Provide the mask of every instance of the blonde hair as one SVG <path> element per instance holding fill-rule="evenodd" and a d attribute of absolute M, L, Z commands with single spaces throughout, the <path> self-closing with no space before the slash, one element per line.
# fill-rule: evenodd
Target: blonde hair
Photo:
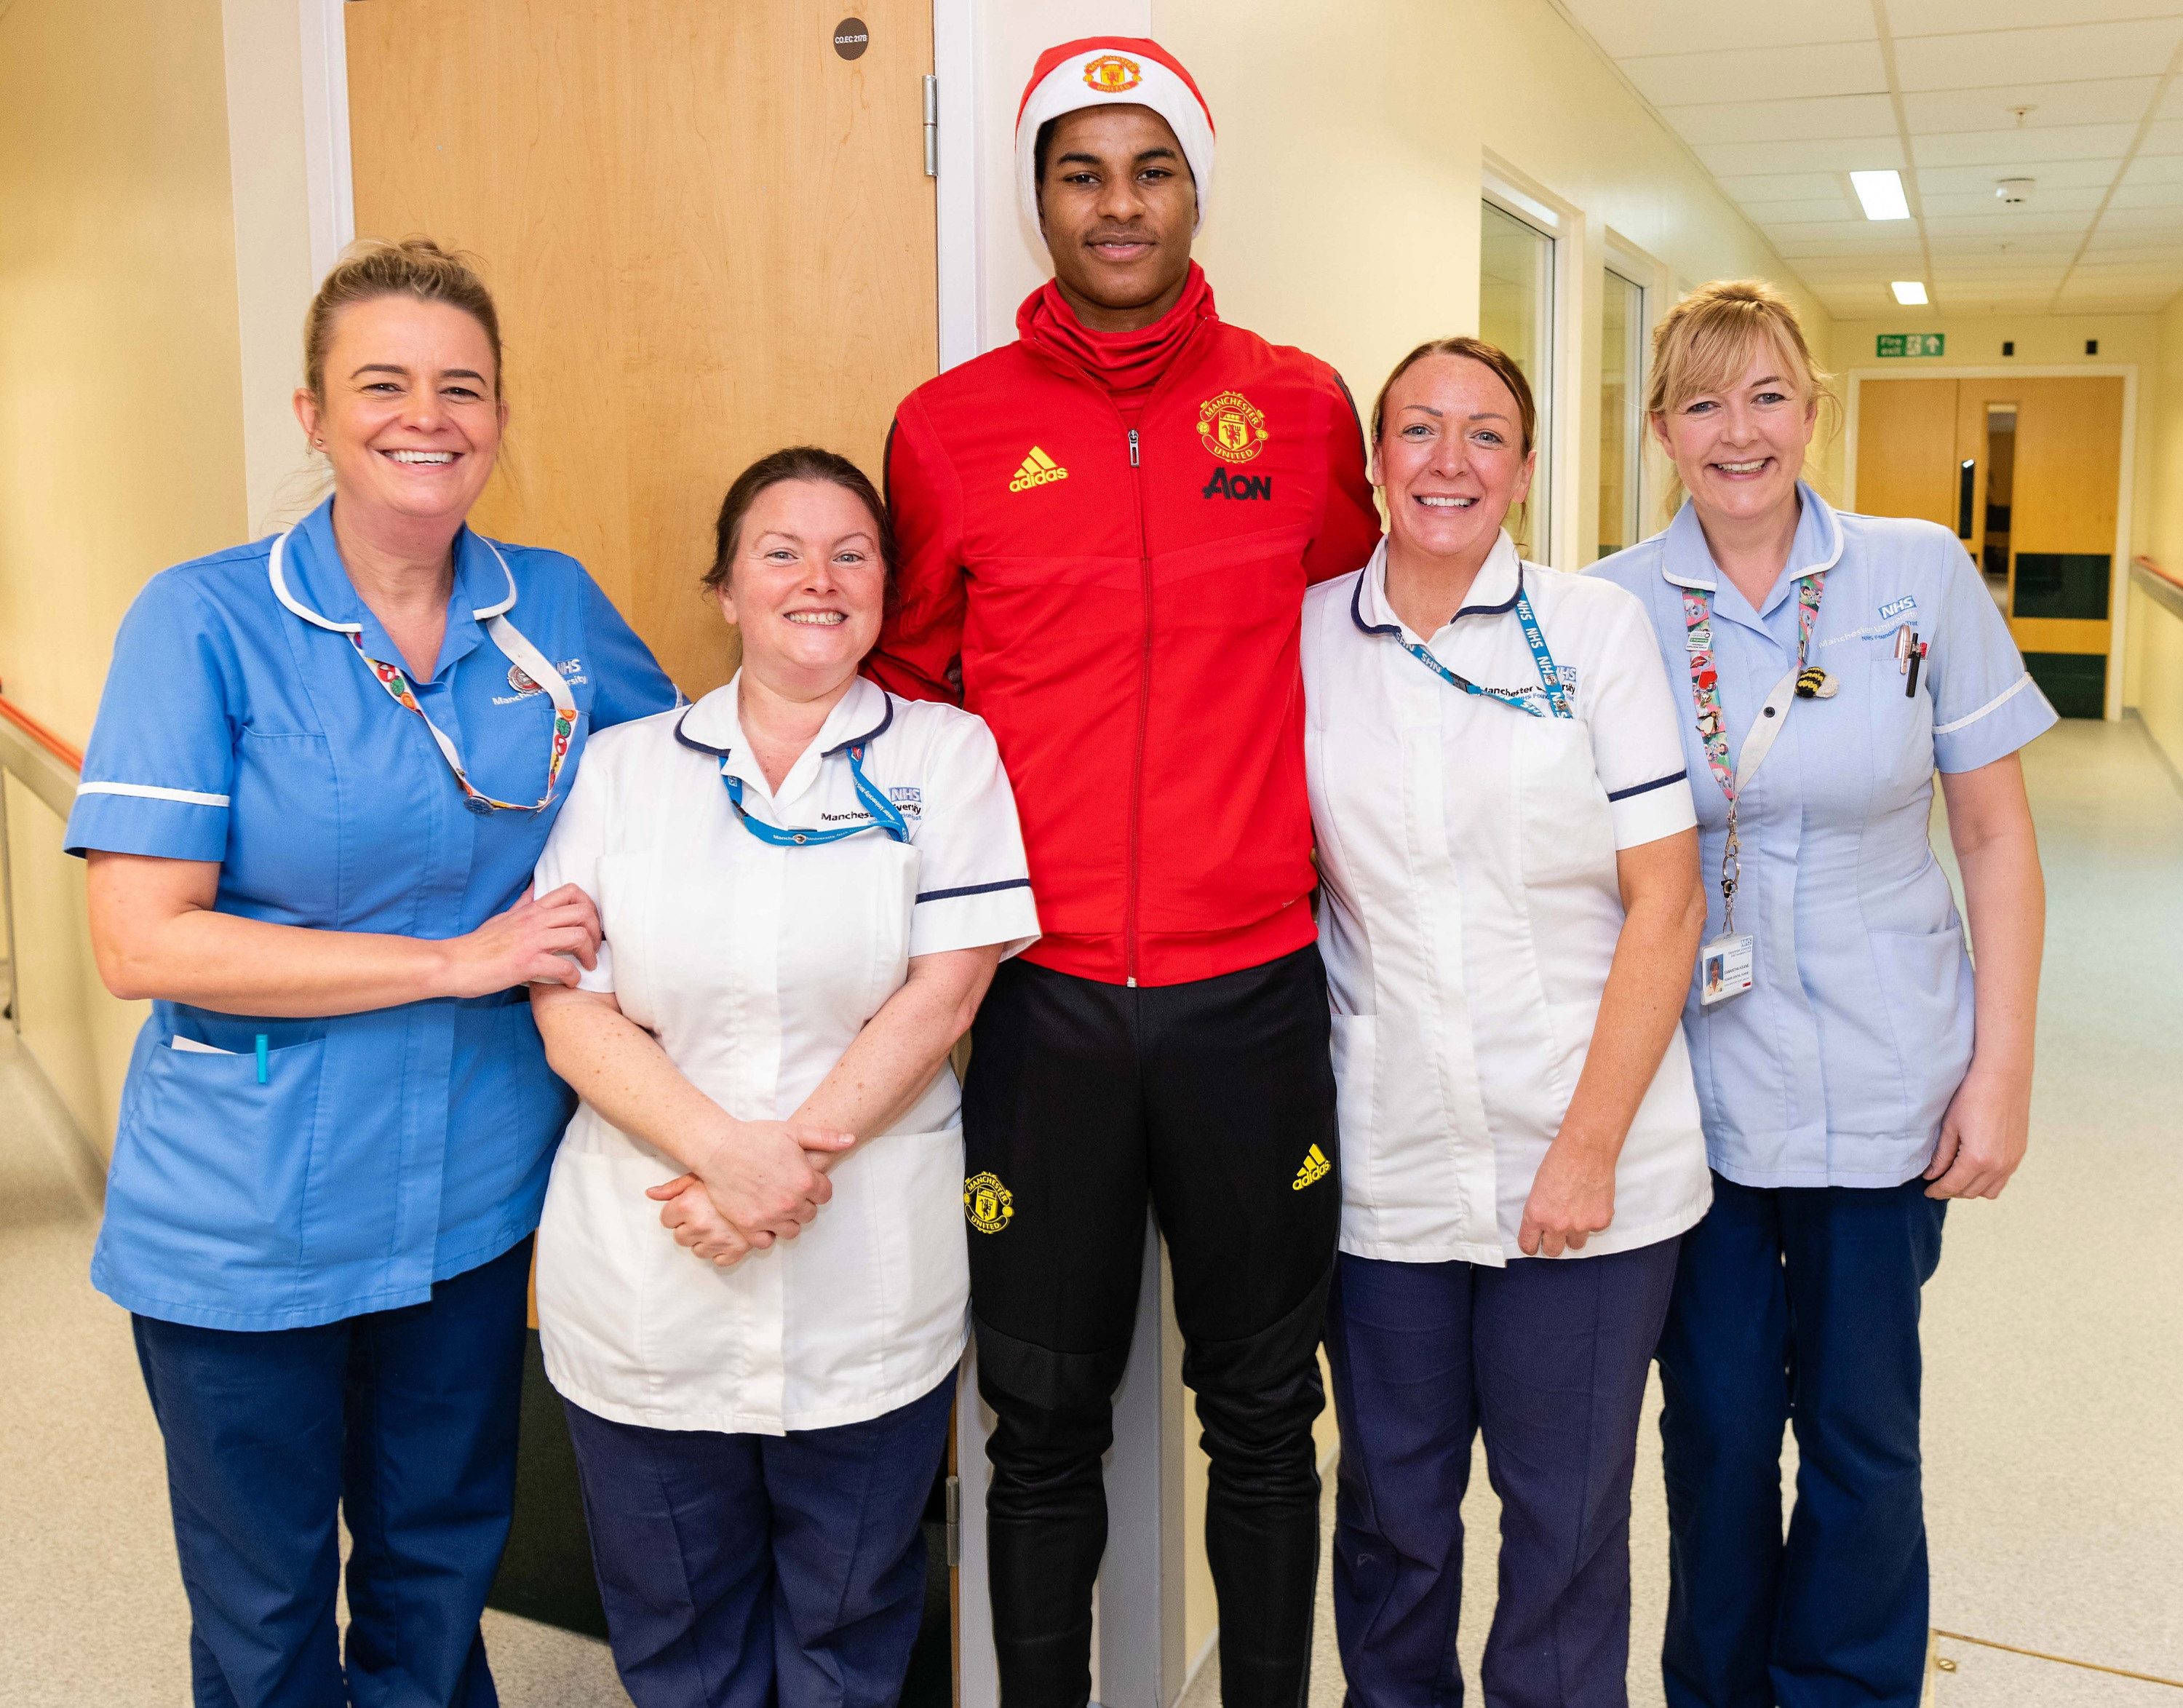
<path fill-rule="evenodd" d="M 446 251 L 429 237 L 413 236 L 397 242 L 366 239 L 351 244 L 322 281 L 307 312 L 303 331 L 305 385 L 323 404 L 325 362 L 340 312 L 358 303 L 392 295 L 445 303 L 469 314 L 485 331 L 492 354 L 494 395 L 504 395 L 501 338 L 496 306 L 470 256 L 458 251 Z"/>
<path fill-rule="evenodd" d="M 1696 289 L 1676 303 L 1653 329 L 1650 381 L 1646 404 L 1647 418 L 1662 418 L 1693 398 L 1730 387 L 1761 347 L 1770 347 L 1781 359 L 1801 395 L 1836 421 L 1841 408 L 1830 375 L 1816 366 L 1793 306 L 1772 285 L 1759 280 L 1714 281 Z M 1679 476 L 1670 473 L 1667 498 L 1669 514 L 1680 506 L 1684 490 Z"/>

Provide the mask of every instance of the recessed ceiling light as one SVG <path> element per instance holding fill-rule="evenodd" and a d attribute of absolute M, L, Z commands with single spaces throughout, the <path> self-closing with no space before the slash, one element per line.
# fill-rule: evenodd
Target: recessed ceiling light
<path fill-rule="evenodd" d="M 1891 169 L 1884 170 L 1852 171 L 1849 175 L 1854 190 L 1869 220 L 1907 220 L 1911 216 L 1899 173 Z"/>
<path fill-rule="evenodd" d="M 1922 281 L 1897 281 L 1891 282 L 1891 287 L 1896 302 L 1902 306 L 1920 306 L 1928 304 L 1929 298 L 1925 285 Z"/>

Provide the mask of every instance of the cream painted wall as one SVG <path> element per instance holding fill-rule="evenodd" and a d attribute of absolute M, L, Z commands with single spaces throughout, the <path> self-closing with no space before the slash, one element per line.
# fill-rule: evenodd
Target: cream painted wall
<path fill-rule="evenodd" d="M 0 676 L 10 698 L 79 745 L 89 732 L 115 626 L 142 581 L 158 569 L 241 538 L 246 517 L 235 248 L 220 0 L 19 0 L 0 10 Z M 25 1037 L 85 1132 L 103 1149 L 109 1145 L 122 1070 L 142 1006 L 114 1002 L 97 984 L 84 937 L 81 865 L 61 853 L 58 820 L 18 788 L 10 798 Z"/>
<path fill-rule="evenodd" d="M 2150 381 L 2140 406 L 2141 464 L 2136 549 L 2173 575 L 2183 575 L 2183 295 L 2179 295 L 2154 322 L 2152 357 L 2145 370 Z M 2183 773 L 2183 619 L 2132 585 L 2129 596 L 2124 697 L 2173 767 Z"/>

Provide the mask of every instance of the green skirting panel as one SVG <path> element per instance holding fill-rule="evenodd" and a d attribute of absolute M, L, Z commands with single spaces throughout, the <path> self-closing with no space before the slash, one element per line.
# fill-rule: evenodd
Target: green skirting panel
<path fill-rule="evenodd" d="M 538 1333 L 528 1334 L 514 1520 L 507 1550 L 488 1602 L 502 1611 L 603 1639 L 608 1633 L 594 1575 L 573 1449 L 559 1399 L 546 1377 Z M 928 1567 L 924 1617 L 902 1700 L 903 1708 L 948 1708 L 953 1694 L 952 1626 L 946 1546 L 944 1472 L 928 1505 L 924 1528 Z"/>
<path fill-rule="evenodd" d="M 2027 653 L 2023 656 L 2030 676 L 2063 717 L 2099 719 L 2104 715 L 2107 657 L 2101 654 Z"/>

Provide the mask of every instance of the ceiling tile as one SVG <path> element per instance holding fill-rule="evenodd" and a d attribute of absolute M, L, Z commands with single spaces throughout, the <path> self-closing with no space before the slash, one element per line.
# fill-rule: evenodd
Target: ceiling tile
<path fill-rule="evenodd" d="M 1760 48 L 1748 47 L 1632 57 L 1620 60 L 1622 68 L 1649 100 L 1662 107 L 1715 103 L 1729 93 L 1747 97 L 1808 97 L 1886 92 L 1887 81 L 1877 41 Z"/>
<path fill-rule="evenodd" d="M 1925 223 L 1928 240 L 1937 242 L 1964 236 L 1979 236 L 1997 242 L 2019 241 L 2036 236 L 2066 234 L 2081 236 L 2091 225 L 2092 209 L 2038 210 L 2029 207 L 2006 209 L 1992 203 L 1992 211 L 1942 216 L 1929 215 Z"/>
<path fill-rule="evenodd" d="M 2121 179 L 2123 186 L 2136 185 L 2183 183 L 2183 156 L 2168 155 L 2164 156 L 2141 156 L 2134 160 Z"/>
<path fill-rule="evenodd" d="M 1888 0 L 1889 27 L 1898 40 L 1905 36 L 2016 28 L 2053 24 L 2062 6 L 2056 0 Z M 2066 0 L 2066 9 L 2072 21 L 2183 16 L 2183 0 Z"/>
<path fill-rule="evenodd" d="M 2099 229 L 2105 233 L 2173 229 L 2183 230 L 2183 207 L 2171 203 L 2152 206 L 2110 206 L 2100 218 Z"/>
<path fill-rule="evenodd" d="M 2118 21 L 2064 24 L 2035 29 L 1980 30 L 1976 33 L 1911 37 L 1896 42 L 1897 73 L 1905 91 L 1952 89 L 2142 75 L 2150 68 L 2164 69 L 2183 38 L 2183 18 L 2170 17 Z"/>
<path fill-rule="evenodd" d="M 1864 253 L 1917 253 L 1919 236 L 1914 221 L 1875 222 L 1856 218 L 1827 220 L 1767 223 L 1760 226 L 1776 242 L 1823 242 L 1841 244 Z"/>
<path fill-rule="evenodd" d="M 1864 220 L 1852 198 L 1844 192 L 1823 198 L 1785 201 L 1761 201 L 1738 199 L 1737 204 L 1747 217 L 1768 230 L 1778 225 L 1854 219 Z"/>
<path fill-rule="evenodd" d="M 1935 193 L 1921 190 L 1920 208 L 1928 220 L 1990 214 L 2008 219 L 2027 218 L 2037 213 L 2080 212 L 2087 214 L 2097 209 L 2107 192 L 2105 186 L 2056 186 L 2036 181 L 2026 203 L 2011 205 L 1999 200 L 1996 176 L 1988 176 L 1984 189 Z"/>
<path fill-rule="evenodd" d="M 2169 155 L 2183 154 L 2183 117 L 2162 118 L 2147 128 L 2145 136 L 2139 147 L 2140 155 Z"/>
<path fill-rule="evenodd" d="M 1608 54 L 1616 58 L 1682 52 L 1692 44 L 1716 40 L 1725 32 L 1719 0 L 1565 0 L 1568 9 Z M 1876 34 L 1869 0 L 1769 0 L 1736 16 L 1733 30 L 1739 46 L 1758 47 L 1873 39 Z"/>
<path fill-rule="evenodd" d="M 2164 208 L 2183 211 L 2183 179 L 2142 178 L 2124 182 L 2114 190 L 2110 208 Z"/>
<path fill-rule="evenodd" d="M 1887 131 L 1859 136 L 1818 140 L 1806 138 L 1757 142 L 1734 141 L 1712 145 L 1694 145 L 1696 153 L 1708 170 L 1721 176 L 1894 168 L 1900 169 L 1906 164 L 1891 119 Z"/>
<path fill-rule="evenodd" d="M 2086 246 L 2080 264 L 2128 264 L 2174 268 L 2183 279 L 2183 235 L 2165 242 L 2154 233 L 2114 233 L 2111 238 L 2103 231 Z"/>
<path fill-rule="evenodd" d="M 1733 199 L 1746 206 L 1775 201 L 1849 197 L 1847 180 L 1832 171 L 1717 175 L 1716 182 Z"/>
<path fill-rule="evenodd" d="M 2042 130 L 2063 125 L 2139 122 L 2160 84 L 2158 76 L 2145 76 L 1905 93 L 1903 114 L 1915 141 L 1926 134 L 1986 131 L 2014 126 L 2013 108 L 2030 105 L 2025 129 Z"/>
<path fill-rule="evenodd" d="M 2006 129 L 1920 136 L 1914 143 L 1919 168 L 1926 166 L 1975 165 L 2027 166 L 2046 160 L 2119 159 L 2128 151 L 2137 131 L 2135 121 L 2041 128 Z M 2183 122 L 2178 122 L 2176 153 L 2183 153 Z"/>
<path fill-rule="evenodd" d="M 2042 195 L 2049 190 L 2075 188 L 2102 190 L 2114 181 L 2120 161 L 2117 159 L 2043 162 L 2026 170 L 1989 165 L 1934 167 L 1923 162 L 1921 147 L 1921 163 L 1915 176 L 1919 191 L 1929 202 L 1936 196 L 1967 192 L 1991 195 L 1998 178 L 2008 175 L 2033 175 L 2036 181 L 2036 194 Z"/>
<path fill-rule="evenodd" d="M 1891 103 L 1884 93 L 1736 102 L 1678 107 L 1663 115 L 1692 145 L 1718 145 L 1725 143 L 1854 138 L 1891 134 L 1896 126 Z"/>

